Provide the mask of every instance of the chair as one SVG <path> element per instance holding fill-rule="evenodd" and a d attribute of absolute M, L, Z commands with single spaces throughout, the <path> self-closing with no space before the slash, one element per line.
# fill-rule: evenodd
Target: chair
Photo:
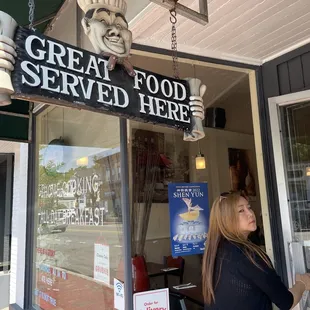
<path fill-rule="evenodd" d="M 170 292 L 169 294 L 169 298 L 170 310 L 187 310 L 183 297 L 175 293 Z"/>
<path fill-rule="evenodd" d="M 179 285 L 180 284 L 183 284 L 183 280 L 185 264 L 185 259 L 180 256 L 176 258 L 175 258 L 171 256 L 164 256 L 163 259 L 164 266 L 168 268 L 175 267 L 175 268 L 179 268 L 178 270 L 172 271 L 168 274 L 174 276 L 179 277 L 180 281 Z"/>

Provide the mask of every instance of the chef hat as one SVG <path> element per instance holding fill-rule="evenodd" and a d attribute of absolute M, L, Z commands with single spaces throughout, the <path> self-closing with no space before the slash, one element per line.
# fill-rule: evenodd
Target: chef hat
<path fill-rule="evenodd" d="M 78 3 L 80 7 L 85 13 L 90 10 L 93 9 L 105 8 L 113 12 L 118 13 L 125 15 L 127 10 L 127 4 L 125 0 L 78 0 Z"/>

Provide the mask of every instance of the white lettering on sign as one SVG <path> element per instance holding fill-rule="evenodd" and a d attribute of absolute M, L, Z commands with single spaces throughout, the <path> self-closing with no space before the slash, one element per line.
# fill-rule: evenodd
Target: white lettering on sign
<path fill-rule="evenodd" d="M 68 51 L 68 69 L 74 71 L 81 73 L 84 73 L 84 69 L 83 67 L 81 68 L 75 67 L 80 65 L 80 62 L 83 57 L 83 53 L 82 51 L 78 51 L 74 49 L 68 47 L 67 49 Z"/>
<path fill-rule="evenodd" d="M 56 42 L 47 38 L 42 38 L 36 35 L 32 34 L 25 39 L 25 48 L 28 55 L 28 59 L 21 62 L 21 68 L 22 72 L 21 79 L 22 85 L 30 87 L 39 87 L 43 90 L 72 97 L 82 103 L 85 100 L 90 100 L 99 107 L 105 104 L 108 108 L 113 107 L 119 109 L 127 109 L 130 105 L 130 100 L 129 91 L 127 91 L 120 85 L 116 86 L 111 84 L 111 77 L 108 68 L 108 60 L 91 55 L 83 51 Z M 133 89 L 137 91 L 135 97 L 138 102 L 138 114 L 154 116 L 154 117 L 178 122 L 188 124 L 191 122 L 191 112 L 188 103 L 184 103 L 187 97 L 187 91 L 185 85 L 180 82 L 166 78 L 163 79 L 152 73 L 136 70 L 136 75 L 133 79 Z M 35 62 L 30 61 L 30 57 Z"/>
<path fill-rule="evenodd" d="M 40 212 L 39 221 L 39 225 L 46 223 L 50 221 L 54 221 L 61 222 L 66 225 L 87 226 L 95 226 L 104 225 L 104 221 L 106 212 L 106 209 L 97 207 L 93 209 L 94 208 L 88 208 L 86 207 L 81 209 L 68 209 L 52 210 L 50 211 L 46 210 Z"/>
<path fill-rule="evenodd" d="M 148 96 L 140 93 L 140 113 L 152 115 L 163 118 L 179 121 L 186 123 L 190 123 L 189 106 L 181 104 L 178 105 L 177 103 L 170 101 L 152 97 L 153 96 Z"/>
<path fill-rule="evenodd" d="M 67 182 L 60 182 L 52 184 L 39 184 L 39 198 L 45 198 L 60 197 L 58 198 L 66 197 L 70 197 L 76 195 L 74 194 L 80 195 L 89 193 L 94 192 L 92 193 L 97 193 L 99 188 L 99 176 L 95 174 L 95 175 L 80 178 L 72 179 Z"/>

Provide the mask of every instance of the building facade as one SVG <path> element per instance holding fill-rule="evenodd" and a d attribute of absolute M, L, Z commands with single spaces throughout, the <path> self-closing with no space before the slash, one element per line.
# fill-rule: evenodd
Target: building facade
<path fill-rule="evenodd" d="M 10 259 L 9 269 L 3 265 L 9 261 L 3 258 L 1 284 L 7 292 L 4 307 L 10 303 L 13 309 L 125 309 L 133 309 L 133 292 L 168 287 L 163 275 L 157 277 L 152 267 L 164 268 L 163 259 L 172 253 L 169 213 L 168 183 L 208 183 L 208 209 L 219 193 L 233 189 L 245 189 L 249 192 L 260 230 L 260 244 L 272 259 L 277 271 L 289 286 L 294 282 L 294 273 L 310 270 L 308 263 L 309 229 L 310 221 L 308 208 L 310 164 L 309 133 L 307 120 L 310 80 L 308 73 L 310 46 L 306 44 L 275 59 L 258 64 L 230 61 L 183 51 L 178 54 L 181 79 L 190 76 L 199 78 L 208 88 L 204 98 L 206 114 L 204 125 L 205 138 L 198 143 L 183 141 L 183 132 L 156 124 L 121 118 L 115 115 L 49 103 L 35 103 L 30 118 L 31 131 L 23 124 L 27 137 L 15 138 L 21 142 L 0 142 L 0 153 L 14 155 L 11 211 L 6 208 L 3 216 L 11 218 L 10 236 L 10 249 L 2 247 Z M 52 38 L 85 50 L 93 50 L 80 25 L 82 14 L 75 2 L 67 2 L 45 33 Z M 155 74 L 172 75 L 172 59 L 169 50 L 152 45 L 133 44 L 131 60 L 134 66 Z M 201 255 L 185 255 L 184 283 L 191 282 L 200 287 Z M 206 169 L 197 169 L 195 162 L 197 155 L 205 155 Z M 203 304 L 199 298 L 186 305 L 190 309 L 199 309 Z M 132 27 L 136 30 L 139 20 L 131 8 Z M 152 6 L 148 14 L 161 14 Z M 140 32 L 136 42 L 144 43 Z M 169 287 L 176 283 L 169 275 Z M 10 193 L 8 189 L 6 199 L 10 205 Z M 221 115 L 225 111 L 225 124 Z M 139 13 L 143 9 L 134 7 Z"/>

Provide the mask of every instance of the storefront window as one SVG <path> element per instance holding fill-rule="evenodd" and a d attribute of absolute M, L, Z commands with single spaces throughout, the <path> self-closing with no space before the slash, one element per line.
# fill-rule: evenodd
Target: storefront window
<path fill-rule="evenodd" d="M 309 103 L 303 103 L 290 106 L 285 106 L 280 108 L 280 112 L 282 125 L 282 133 L 283 145 L 285 152 L 285 162 L 287 177 L 289 201 L 294 240 L 309 240 L 310 220 L 310 127 L 309 123 L 310 107 Z"/>
<path fill-rule="evenodd" d="M 35 238 L 33 303 L 36 308 L 45 310 L 50 309 L 76 310 L 81 309 L 114 309 L 115 295 L 120 295 L 123 278 L 122 241 L 123 234 L 121 204 L 121 181 L 119 172 L 120 162 L 119 122 L 116 117 L 96 113 L 60 108 L 49 108 L 37 117 L 36 125 L 36 171 Z M 117 286 L 120 294 L 115 294 L 114 287 L 116 279 L 120 281 Z"/>
<path fill-rule="evenodd" d="M 183 141 L 183 132 L 158 126 L 131 121 L 129 130 L 131 159 L 129 164 L 131 169 L 130 180 L 132 203 L 131 230 L 133 265 L 133 285 L 135 291 L 165 288 L 180 284 L 186 272 L 185 280 L 200 285 L 201 265 L 200 255 L 185 256 L 189 253 L 180 253 L 176 259 L 172 259 L 171 238 L 171 221 L 169 209 L 169 197 L 168 188 L 169 184 L 178 183 L 188 184 L 199 181 L 207 181 L 206 170 L 199 171 L 195 169 L 195 155 L 197 144 Z M 164 273 L 165 268 L 170 267 L 171 261 L 176 269 L 172 276 Z M 194 238 L 185 242 L 180 242 L 180 252 L 186 246 L 195 242 Z M 141 260 L 145 260 L 147 279 L 143 279 L 142 265 Z M 187 270 L 191 270 L 189 275 L 185 270 L 185 264 Z M 179 210 L 183 210 L 182 203 Z M 206 203 L 205 208 L 209 208 Z"/>

